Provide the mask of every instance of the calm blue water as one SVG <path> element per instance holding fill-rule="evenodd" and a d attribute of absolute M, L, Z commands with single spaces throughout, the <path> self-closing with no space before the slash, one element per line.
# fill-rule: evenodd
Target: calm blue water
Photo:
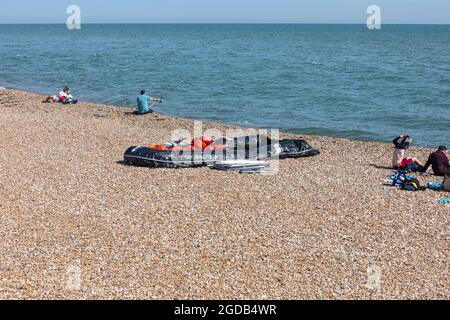
<path fill-rule="evenodd" d="M 382 31 L 369 31 L 364 25 L 83 25 L 82 31 L 68 31 L 64 25 L 0 25 L 0 86 L 12 87 L 53 94 L 67 84 L 80 99 L 124 106 L 133 106 L 138 89 L 145 88 L 155 96 L 165 96 L 166 102 L 158 111 L 174 115 L 258 127 L 271 127 L 297 133 L 329 135 L 356 139 L 387 141 L 402 133 L 414 135 L 416 144 L 431 146 L 450 143 L 450 26 L 384 26 Z"/>

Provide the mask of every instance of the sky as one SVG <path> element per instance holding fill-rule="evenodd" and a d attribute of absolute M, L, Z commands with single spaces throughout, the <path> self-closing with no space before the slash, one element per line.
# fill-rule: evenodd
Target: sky
<path fill-rule="evenodd" d="M 0 0 L 0 23 L 65 23 L 68 16 L 66 10 L 69 5 L 78 5 L 81 9 L 82 23 L 365 23 L 368 16 L 366 10 L 369 5 L 378 5 L 381 9 L 382 23 L 435 24 L 450 24 L 450 0 L 125 0 L 121 1 L 101 0 Z"/>

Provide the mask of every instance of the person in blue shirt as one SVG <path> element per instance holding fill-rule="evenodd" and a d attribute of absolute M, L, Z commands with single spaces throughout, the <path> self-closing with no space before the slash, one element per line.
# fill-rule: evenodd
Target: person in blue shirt
<path fill-rule="evenodd" d="M 145 90 L 141 90 L 140 94 L 141 95 L 137 97 L 137 106 L 138 110 L 137 111 L 139 115 L 142 115 L 146 114 L 151 113 L 154 111 L 150 109 L 149 110 L 148 102 L 151 101 L 158 102 L 162 102 L 162 98 L 153 98 L 147 95 Z"/>

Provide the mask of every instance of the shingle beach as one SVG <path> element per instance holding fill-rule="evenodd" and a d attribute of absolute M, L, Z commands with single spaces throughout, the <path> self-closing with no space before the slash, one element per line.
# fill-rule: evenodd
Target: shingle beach
<path fill-rule="evenodd" d="M 279 173 L 272 176 L 250 175 L 206 169 L 155 169 L 127 166 L 121 163 L 124 151 L 130 146 L 171 141 L 172 131 L 179 128 L 192 129 L 194 121 L 157 114 L 135 117 L 129 109 L 82 102 L 76 105 L 44 104 L 42 95 L 3 88 L 0 92 L 0 299 L 445 299 L 449 299 L 449 205 L 437 201 L 450 198 L 449 192 L 422 191 L 418 192 L 401 191 L 383 184 L 393 172 L 390 168 L 392 145 L 315 136 L 301 136 L 322 152 L 317 157 L 281 160 Z M 433 149 L 411 148 L 408 153 L 424 161 Z M 443 178 L 418 176 L 421 181 L 441 182 Z M 225 129 L 219 123 L 204 126 Z"/>

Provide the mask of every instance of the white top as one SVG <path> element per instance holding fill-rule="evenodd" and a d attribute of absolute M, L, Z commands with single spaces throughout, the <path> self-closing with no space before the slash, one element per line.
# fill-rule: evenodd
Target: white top
<path fill-rule="evenodd" d="M 62 97 L 60 96 L 67 98 L 73 98 L 71 94 L 70 93 L 68 94 L 63 91 L 62 90 L 59 94 L 59 97 Z"/>
<path fill-rule="evenodd" d="M 400 163 L 401 163 L 404 158 L 405 150 L 403 149 L 399 149 L 395 148 L 394 151 L 393 157 L 393 161 L 392 163 L 393 167 L 398 167 Z"/>

